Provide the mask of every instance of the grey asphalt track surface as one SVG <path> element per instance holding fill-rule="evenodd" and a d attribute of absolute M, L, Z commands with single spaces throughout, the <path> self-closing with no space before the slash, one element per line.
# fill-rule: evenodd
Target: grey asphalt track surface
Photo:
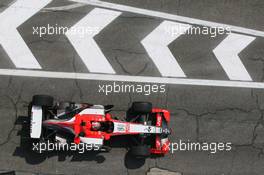
<path fill-rule="evenodd" d="M 58 79 L 8 76 L 0 75 L 0 171 L 7 171 L 15 170 L 19 174 L 138 174 L 144 174 L 154 167 L 181 173 L 185 175 L 260 175 L 264 173 L 264 157 L 263 153 L 264 143 L 264 94 L 262 89 L 176 85 L 166 85 L 166 93 L 154 93 L 148 96 L 135 93 L 111 93 L 107 95 L 98 92 L 98 85 L 109 84 L 107 81 Z M 219 151 L 214 154 L 204 151 L 177 151 L 162 158 L 149 158 L 144 161 L 133 159 L 127 155 L 127 149 L 121 146 L 127 144 L 125 140 L 120 141 L 120 146 L 116 146 L 108 153 L 98 153 L 88 152 L 84 154 L 80 154 L 73 152 L 51 152 L 40 155 L 31 151 L 24 135 L 21 124 L 16 120 L 27 116 L 27 106 L 34 94 L 48 94 L 54 96 L 57 101 L 90 102 L 96 104 L 114 104 L 113 115 L 122 118 L 133 101 L 151 101 L 154 106 L 169 109 L 171 113 L 172 142 L 186 141 L 195 142 L 232 142 L 232 151 Z M 103 30 L 94 38 L 118 75 L 160 76 L 159 72 L 140 43 L 142 39 L 161 23 L 161 19 L 124 12 L 124 13 Z M 42 66 L 43 70 L 52 71 L 89 73 L 87 69 L 69 41 L 64 35 L 42 36 L 32 35 L 32 26 L 39 26 L 48 24 L 56 24 L 71 27 L 95 7 L 87 6 L 66 10 L 41 11 L 21 25 L 18 30 L 34 55 Z M 142 0 L 109 0 L 109 2 L 154 10 L 179 15 L 244 27 L 263 31 L 264 7 L 264 1 L 226 0 L 219 1 L 201 0 Z M 223 80 L 229 80 L 226 74 L 211 52 L 226 36 L 218 36 L 214 38 L 207 36 L 189 36 L 183 35 L 168 46 L 177 59 L 188 78 Z M 264 82 L 264 38 L 256 37 L 255 41 L 239 54 L 242 61 L 255 82 Z M 16 68 L 0 45 L 0 68 L 14 69 Z M 53 0 L 47 7 L 65 6 L 74 3 L 69 1 Z M 7 8 L 11 0 L 1 0 L 0 5 L 0 12 Z"/>

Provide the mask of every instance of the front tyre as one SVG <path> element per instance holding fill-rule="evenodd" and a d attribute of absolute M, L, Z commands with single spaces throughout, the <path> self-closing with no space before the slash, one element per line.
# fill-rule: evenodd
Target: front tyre
<path fill-rule="evenodd" d="M 151 152 L 150 151 L 150 147 L 146 145 L 138 145 L 140 146 L 135 146 L 131 147 L 131 154 L 136 157 L 146 157 L 150 156 Z"/>
<path fill-rule="evenodd" d="M 148 102 L 133 102 L 132 106 L 132 110 L 136 113 L 141 114 L 147 114 L 152 112 L 152 103 Z"/>

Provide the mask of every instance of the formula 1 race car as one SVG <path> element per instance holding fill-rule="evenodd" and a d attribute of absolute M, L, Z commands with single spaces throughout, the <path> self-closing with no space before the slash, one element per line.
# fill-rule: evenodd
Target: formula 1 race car
<path fill-rule="evenodd" d="M 164 109 L 152 108 L 152 104 L 148 102 L 133 102 L 131 107 L 129 116 L 126 117 L 126 121 L 119 120 L 111 116 L 110 112 L 114 105 L 95 105 L 87 103 L 81 103 L 79 104 L 71 102 L 62 102 L 54 103 L 53 97 L 45 95 L 34 95 L 32 101 L 29 106 L 29 114 L 31 118 L 30 127 L 30 137 L 35 140 L 48 140 L 54 142 L 69 142 L 77 144 L 83 143 L 93 145 L 103 149 L 104 149 L 104 143 L 114 136 L 129 135 L 133 137 L 135 141 L 130 147 L 131 154 L 137 157 L 146 157 L 152 154 L 157 155 L 163 155 L 169 152 L 169 148 L 170 142 L 168 138 L 171 132 L 168 126 L 170 119 L 170 112 Z"/>

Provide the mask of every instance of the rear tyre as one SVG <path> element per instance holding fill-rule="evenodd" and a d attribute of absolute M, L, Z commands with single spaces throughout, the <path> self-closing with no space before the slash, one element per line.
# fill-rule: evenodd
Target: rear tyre
<path fill-rule="evenodd" d="M 53 97 L 46 95 L 34 95 L 32 101 L 32 105 L 40 106 L 49 107 L 53 106 L 53 99 L 54 101 Z"/>
<path fill-rule="evenodd" d="M 150 151 L 150 147 L 146 145 L 138 145 L 140 146 L 135 146 L 131 148 L 131 154 L 136 157 L 146 157 L 150 156 L 151 152 Z"/>
<path fill-rule="evenodd" d="M 143 114 L 151 113 L 152 109 L 152 103 L 148 102 L 133 102 L 132 106 L 132 110 L 136 113 Z"/>

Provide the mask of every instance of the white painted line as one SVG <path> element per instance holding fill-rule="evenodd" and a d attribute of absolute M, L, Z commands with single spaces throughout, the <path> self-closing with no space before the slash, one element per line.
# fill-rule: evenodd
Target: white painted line
<path fill-rule="evenodd" d="M 190 85 L 209 86 L 226 87 L 230 87 L 249 88 L 264 89 L 264 83 L 260 82 L 233 81 L 213 80 L 196 79 L 174 78 L 153 77 L 141 76 L 113 75 L 115 74 L 102 74 L 84 73 L 80 73 L 58 72 L 44 71 L 34 70 L 30 70 L 8 69 L 0 69 L 0 75 L 11 76 L 34 77 L 49 78 L 70 79 L 91 80 L 114 81 L 130 82 L 145 83 L 169 84 L 180 85 Z"/>
<path fill-rule="evenodd" d="M 30 50 L 17 30 L 17 27 L 24 23 L 27 20 L 35 14 L 46 5 L 52 1 L 50 0 L 43 0 L 39 1 L 33 0 L 18 0 L 0 14 L 0 42 L 2 46 L 14 64 L 18 68 L 25 68 L 40 69 L 41 67 L 36 59 Z"/>
<path fill-rule="evenodd" d="M 90 5 L 101 7 L 118 10 L 123 11 L 140 14 L 150 16 L 161 18 L 192 24 L 206 26 L 211 27 L 215 27 L 230 28 L 232 31 L 257 36 L 264 37 L 264 32 L 252 29 L 230 25 L 203 20 L 187 17 L 176 15 L 171 14 L 162 12 L 144 9 L 129 6 L 112 3 L 96 0 L 70 0 L 75 2 L 84 3 Z"/>
<path fill-rule="evenodd" d="M 142 44 L 145 48 L 148 54 L 155 64 L 162 76 L 169 77 L 186 77 L 186 76 L 178 63 L 170 51 L 168 47 L 169 44 L 181 35 L 185 33 L 185 31 L 189 29 L 192 26 L 184 24 L 168 21 L 164 21 L 148 35 L 141 41 Z"/>
<path fill-rule="evenodd" d="M 67 5 L 63 6 L 53 7 L 48 7 L 41 10 L 42 12 L 55 11 L 64 11 L 73 9 L 85 6 L 85 4 L 81 3 L 76 3 L 74 4 Z"/>
<path fill-rule="evenodd" d="M 114 74 L 115 72 L 110 64 L 98 46 L 93 38 L 96 35 L 105 27 L 115 19 L 122 13 L 110 10 L 95 8 L 87 15 L 83 18 L 76 24 L 71 27 L 75 29 L 71 29 L 66 34 L 66 35 L 79 55 L 90 72 L 103 73 L 110 73 Z M 75 31 L 79 29 L 83 29 L 88 32 L 86 32 L 83 34 Z"/>
<path fill-rule="evenodd" d="M 251 43 L 255 38 L 255 37 L 248 36 L 237 34 L 232 33 L 227 36 L 213 51 L 216 57 L 222 66 L 228 76 L 231 80 L 235 80 L 252 81 L 252 79 L 243 64 L 238 55 L 241 51 Z"/>

